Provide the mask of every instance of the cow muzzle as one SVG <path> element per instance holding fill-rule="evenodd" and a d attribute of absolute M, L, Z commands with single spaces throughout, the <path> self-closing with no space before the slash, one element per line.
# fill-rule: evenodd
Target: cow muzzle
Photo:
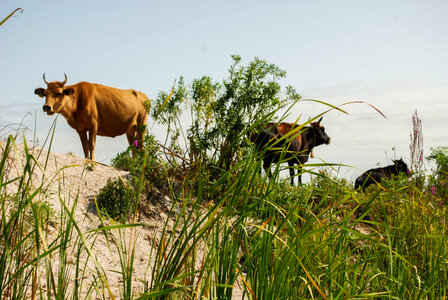
<path fill-rule="evenodd" d="M 47 113 L 47 115 L 53 115 L 54 113 L 54 111 L 53 111 L 51 106 L 47 105 L 43 105 L 43 111 Z"/>

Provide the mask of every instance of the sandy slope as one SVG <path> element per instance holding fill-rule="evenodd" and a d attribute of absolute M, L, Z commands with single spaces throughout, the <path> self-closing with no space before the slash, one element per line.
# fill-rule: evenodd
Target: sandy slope
<path fill-rule="evenodd" d="M 46 243 L 50 244 L 61 228 L 58 217 L 63 209 L 62 202 L 70 208 L 77 198 L 77 202 L 75 210 L 75 218 L 83 234 L 88 238 L 88 242 L 93 251 L 94 257 L 103 269 L 112 293 L 116 299 L 121 298 L 123 283 L 119 254 L 111 236 L 107 238 L 102 234 L 85 234 L 88 232 L 101 226 L 94 204 L 94 197 L 106 183 L 109 178 L 121 177 L 125 179 L 129 173 L 117 170 L 109 166 L 94 163 L 93 170 L 87 167 L 84 159 L 71 154 L 66 155 L 51 153 L 37 147 L 30 150 L 39 163 L 33 171 L 33 183 L 35 187 L 42 185 L 42 189 L 47 191 L 39 195 L 38 201 L 46 201 L 50 203 L 55 213 L 55 222 L 47 234 Z M 172 203 L 168 197 L 162 197 L 157 205 L 150 205 L 147 209 L 151 210 L 150 214 L 140 215 L 137 221 L 147 225 L 131 229 L 126 229 L 122 231 L 127 248 L 135 242 L 135 257 L 133 275 L 133 285 L 134 295 L 138 296 L 144 289 L 145 283 L 149 281 L 150 271 L 153 261 L 150 257 L 151 243 L 158 243 L 164 223 L 167 217 L 166 212 Z M 24 146 L 19 144 L 16 151 L 10 151 L 8 163 L 8 178 L 14 178 L 23 172 L 24 158 Z M 88 270 L 83 282 L 83 292 L 87 291 L 94 279 L 98 277 L 93 260 L 85 251 L 81 255 L 81 261 L 86 262 Z M 39 287 L 43 290 L 47 289 L 45 268 L 41 268 Z M 53 273 L 57 275 L 59 263 L 59 255 L 54 255 L 51 259 Z M 234 290 L 234 299 L 241 299 L 241 290 L 237 286 Z M 89 298 L 94 299 L 99 299 L 101 294 L 94 291 Z M 74 278 L 74 264 L 67 267 Z M 8 193 L 14 193 L 14 183 L 8 187 Z M 77 261 L 74 249 L 69 260 Z M 114 236 L 118 239 L 119 235 L 117 229 Z M 76 232 L 71 240 L 77 238 Z M 106 225 L 111 225 L 111 221 Z"/>
<path fill-rule="evenodd" d="M 40 165 L 34 168 L 32 177 L 34 187 L 42 185 L 43 190 L 47 190 L 45 194 L 40 194 L 38 201 L 46 201 L 50 203 L 55 213 L 55 223 L 45 242 L 49 244 L 60 229 L 58 222 L 60 213 L 63 208 L 62 201 L 71 208 L 77 197 L 77 203 L 75 211 L 75 218 L 84 234 L 90 230 L 98 228 L 100 224 L 94 204 L 94 197 L 106 183 L 108 178 L 126 177 L 127 172 L 117 170 L 108 166 L 95 164 L 92 171 L 86 168 L 84 159 L 70 154 L 65 155 L 49 153 L 45 150 L 35 148 L 30 151 L 37 159 Z M 157 237 L 157 232 L 162 226 L 166 215 L 160 212 L 161 216 L 152 220 L 142 220 L 150 226 L 136 228 L 132 235 L 130 229 L 124 230 L 126 237 L 126 243 L 129 248 L 129 236 L 137 236 L 133 278 L 133 285 L 136 296 L 143 291 L 143 282 L 147 281 L 145 274 L 149 274 L 148 270 L 150 242 L 154 236 Z M 108 282 L 115 297 L 120 298 L 120 290 L 122 286 L 120 259 L 118 252 L 109 236 L 109 244 L 103 234 L 86 234 L 89 238 L 89 242 L 99 264 L 107 275 Z M 18 151 L 14 151 L 9 154 L 8 166 L 9 170 L 7 176 L 12 179 L 23 172 L 24 158 L 24 145 L 18 145 Z M 88 275 L 84 282 L 86 290 L 96 273 L 91 257 L 87 264 L 91 271 L 87 271 Z M 47 287 L 45 280 L 46 274 L 40 273 L 40 286 L 44 291 Z M 58 256 L 51 257 L 54 272 L 56 272 L 59 265 Z M 8 186 L 8 193 L 13 193 L 15 188 L 14 184 Z M 81 256 L 85 261 L 88 253 L 84 252 Z M 69 269 L 74 270 L 74 266 L 69 266 Z"/>

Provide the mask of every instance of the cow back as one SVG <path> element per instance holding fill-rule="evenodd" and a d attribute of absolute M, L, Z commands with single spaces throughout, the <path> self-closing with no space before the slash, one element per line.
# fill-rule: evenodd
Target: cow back
<path fill-rule="evenodd" d="M 290 141 L 289 151 L 293 151 L 300 152 L 301 150 L 302 140 L 302 136 L 301 131 L 304 129 L 295 124 L 283 122 L 279 123 L 275 123 L 271 122 L 267 124 L 267 128 L 271 128 L 275 127 L 276 131 L 276 133 L 278 133 L 282 136 L 289 134 L 284 140 L 286 141 Z M 290 131 L 296 129 L 296 131 L 292 133 L 290 133 Z"/>
<path fill-rule="evenodd" d="M 143 93 L 131 89 L 126 90 L 85 82 L 81 82 L 72 86 L 76 92 L 77 104 L 76 111 L 72 113 L 77 117 L 78 126 L 82 126 L 82 123 L 86 122 L 88 127 L 92 122 L 97 122 L 98 128 L 98 135 L 114 137 L 123 134 L 138 123 L 138 120 L 146 120 L 147 114 L 144 102 L 147 98 Z"/>

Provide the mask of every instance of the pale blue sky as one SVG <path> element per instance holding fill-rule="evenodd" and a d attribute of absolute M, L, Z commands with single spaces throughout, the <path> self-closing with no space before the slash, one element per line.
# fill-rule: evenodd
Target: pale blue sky
<path fill-rule="evenodd" d="M 287 78 L 282 83 L 293 85 L 304 98 L 315 98 L 337 104 L 352 100 L 364 100 L 378 107 L 389 117 L 387 121 L 366 106 L 349 107 L 350 116 L 333 112 L 324 117 L 327 130 L 333 141 L 331 145 L 318 148 L 316 155 L 327 161 L 347 163 L 362 169 L 388 164 L 384 151 L 392 158 L 391 147 L 396 147 L 397 155 L 409 162 L 409 133 L 411 129 L 411 113 L 417 108 L 422 119 L 427 154 L 430 146 L 448 144 L 448 132 L 444 117 L 448 106 L 448 34 L 448 1 L 217 1 L 18 1 L 2 0 L 0 4 L 0 20 L 17 7 L 24 8 L 23 14 L 6 22 L 0 29 L 0 124 L 19 120 L 29 111 L 38 118 L 38 132 L 45 132 L 54 118 L 46 116 L 41 110 L 42 100 L 33 94 L 34 89 L 43 85 L 42 75 L 45 71 L 48 80 L 62 80 L 65 71 L 70 84 L 85 80 L 123 88 L 133 88 L 143 91 L 152 99 L 161 90 L 168 90 L 176 77 L 183 75 L 187 83 L 202 75 L 209 75 L 217 81 L 226 77 L 232 54 L 240 54 L 245 63 L 257 56 L 277 65 L 287 71 Z M 72 151 L 83 155 L 77 136 L 61 119 L 58 124 L 56 149 L 61 153 Z M 105 161 L 126 147 L 125 138 L 99 140 L 96 153 L 97 159 Z M 323 110 L 318 104 L 297 104 L 292 120 L 300 114 L 307 118 Z M 160 136 L 163 129 L 156 126 L 152 129 Z M 357 170 L 346 175 L 351 178 Z"/>

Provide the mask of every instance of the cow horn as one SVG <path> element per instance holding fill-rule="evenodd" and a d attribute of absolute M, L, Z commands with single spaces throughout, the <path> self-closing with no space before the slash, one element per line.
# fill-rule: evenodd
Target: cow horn
<path fill-rule="evenodd" d="M 43 73 L 43 78 L 44 82 L 48 85 L 49 83 L 47 81 L 45 77 L 45 73 Z"/>
<path fill-rule="evenodd" d="M 65 85 L 67 81 L 67 76 L 64 72 L 65 78 L 65 79 L 62 83 L 62 85 Z"/>
<path fill-rule="evenodd" d="M 322 116 L 317 122 L 319 124 L 320 124 L 323 118 Z"/>

